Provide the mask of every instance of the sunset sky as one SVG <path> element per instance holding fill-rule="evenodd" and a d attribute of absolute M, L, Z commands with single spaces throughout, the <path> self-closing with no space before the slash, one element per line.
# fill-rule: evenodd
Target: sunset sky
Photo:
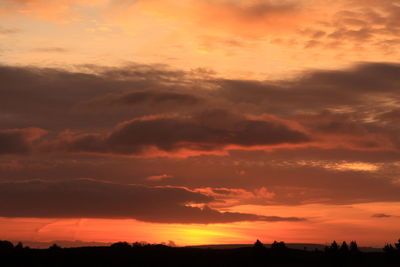
<path fill-rule="evenodd" d="M 70 0 L 0 0 L 0 239 L 46 242 L 55 240 L 109 242 L 123 241 L 172 242 L 180 245 L 251 243 L 258 239 L 267 244 L 280 239 L 286 242 L 322 243 L 357 240 L 360 245 L 379 247 L 400 238 L 400 0 Z"/>

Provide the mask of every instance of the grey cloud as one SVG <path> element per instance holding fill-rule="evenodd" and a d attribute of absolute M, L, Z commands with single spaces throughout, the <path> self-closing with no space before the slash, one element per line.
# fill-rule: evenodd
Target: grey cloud
<path fill-rule="evenodd" d="M 155 88 L 159 91 L 168 89 L 172 86 L 185 86 L 186 80 L 184 72 L 170 70 L 164 66 L 138 65 L 133 64 L 122 68 L 110 68 L 88 65 L 80 66 L 81 72 L 73 72 L 61 69 L 26 67 L 20 67 L 0 66 L 0 78 L 2 82 L 0 89 L 0 110 L 1 114 L 0 118 L 1 128 L 39 127 L 53 130 L 72 129 L 82 129 L 87 128 L 92 129 L 109 127 L 120 121 L 144 114 L 139 110 L 132 112 L 122 111 L 117 113 L 98 110 L 94 112 L 84 112 L 81 107 L 82 103 L 88 102 L 101 96 L 112 94 L 122 95 L 129 99 L 129 93 Z M 168 96 L 158 96 L 154 94 L 151 98 L 155 105 L 163 102 Z M 186 97 L 182 94 L 181 99 Z M 169 94 L 163 91 L 162 94 Z M 179 97 L 177 92 L 175 97 Z"/>
<path fill-rule="evenodd" d="M 282 122 L 271 120 L 261 120 L 249 119 L 241 115 L 222 110 L 211 110 L 185 117 L 158 117 L 147 119 L 139 119 L 125 122 L 121 124 L 108 134 L 84 134 L 65 138 L 50 144 L 50 150 L 57 150 L 73 152 L 88 152 L 126 154 L 142 154 L 147 148 L 156 147 L 160 150 L 170 152 L 179 151 L 179 149 L 187 149 L 197 151 L 211 151 L 221 149 L 229 145 L 246 146 L 270 146 L 282 144 L 299 144 L 309 142 L 310 138 L 305 134 L 286 125 Z"/>
<path fill-rule="evenodd" d="M 189 111 L 214 108 L 239 109 L 247 113 L 270 113 L 282 116 L 286 116 L 305 111 L 313 112 L 346 106 L 363 106 L 371 109 L 371 99 L 375 97 L 398 98 L 400 68 L 399 64 L 389 63 L 364 63 L 350 69 L 325 71 L 318 70 L 307 72 L 295 79 L 283 81 L 264 81 L 220 79 L 201 74 L 200 78 L 189 72 L 171 70 L 164 66 L 156 65 L 137 65 L 133 64 L 120 68 L 108 68 L 90 65 L 81 66 L 82 72 L 70 72 L 65 70 L 24 67 L 0 67 L 0 76 L 3 85 L 0 89 L 0 109 L 6 116 L 0 117 L 3 127 L 14 128 L 33 126 L 49 129 L 59 129 L 107 128 L 118 122 L 158 112 L 183 112 L 183 107 Z M 120 105 L 122 110 L 117 111 Z M 88 126 L 87 121 L 92 122 Z"/>
<path fill-rule="evenodd" d="M 171 223 L 220 223 L 240 221 L 300 221 L 304 219 L 293 217 L 261 216 L 251 214 L 228 212 L 221 212 L 207 207 L 202 209 L 186 205 L 192 203 L 208 203 L 213 199 L 202 194 L 190 191 L 184 188 L 174 187 L 149 187 L 138 185 L 126 185 L 103 182 L 86 179 L 77 180 L 54 182 L 36 180 L 20 182 L 6 182 L 0 183 L 0 216 L 7 217 L 68 218 L 130 218 L 148 222 Z"/>
<path fill-rule="evenodd" d="M 214 92 L 221 97 L 224 97 L 235 103 L 244 103 L 256 105 L 263 105 L 265 111 L 283 113 L 292 113 L 302 111 L 316 111 L 331 108 L 354 105 L 369 104 L 372 96 L 399 97 L 398 89 L 400 85 L 399 77 L 400 73 L 400 65 L 393 63 L 368 63 L 360 64 L 350 69 L 340 70 L 319 70 L 307 72 L 293 80 L 264 82 L 260 81 L 242 80 L 221 80 L 217 81 L 221 90 Z"/>

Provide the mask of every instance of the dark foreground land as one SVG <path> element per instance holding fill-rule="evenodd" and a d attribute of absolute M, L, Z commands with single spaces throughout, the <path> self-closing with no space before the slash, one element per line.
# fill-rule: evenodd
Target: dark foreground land
<path fill-rule="evenodd" d="M 267 248 L 257 243 L 252 247 L 225 249 L 211 249 L 180 247 L 170 247 L 162 245 L 146 245 L 122 243 L 116 243 L 109 247 L 61 248 L 55 245 L 47 249 L 31 249 L 20 245 L 16 246 L 6 246 L 0 247 L 0 266 L 41 266 L 45 267 L 72 266 L 98 267 L 105 266 L 229 266 L 378 266 L 393 266 L 400 267 L 400 250 L 395 249 L 379 252 L 361 252 L 356 249 L 350 250 L 333 247 L 328 247 L 324 250 L 316 250 L 312 251 L 286 248 L 285 246 L 274 246 Z"/>

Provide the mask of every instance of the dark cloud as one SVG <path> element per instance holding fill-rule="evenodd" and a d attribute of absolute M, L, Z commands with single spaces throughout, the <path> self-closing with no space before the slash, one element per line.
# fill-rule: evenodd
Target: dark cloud
<path fill-rule="evenodd" d="M 0 130 L 0 154 L 24 154 L 30 152 L 32 148 L 32 142 L 40 137 L 45 134 L 44 130 L 37 128 L 28 128 L 24 129 L 18 129 Z"/>
<path fill-rule="evenodd" d="M 397 124 L 400 120 L 400 109 L 398 108 L 396 108 L 389 111 L 383 113 L 377 116 L 377 118 L 378 120 L 383 122 L 392 124 L 393 123 Z"/>
<path fill-rule="evenodd" d="M 389 177 L 385 174 L 377 172 L 376 173 L 343 171 L 337 171 L 320 167 L 314 167 L 311 162 L 303 166 L 296 165 L 294 162 L 290 164 L 283 162 L 256 161 L 252 164 L 248 159 L 241 163 L 237 163 L 231 168 L 244 169 L 246 173 L 240 176 L 229 171 L 229 167 L 225 167 L 218 171 L 218 175 L 215 174 L 215 169 L 208 171 L 201 171 L 201 176 L 206 178 L 198 183 L 194 177 L 188 182 L 197 186 L 199 183 L 211 186 L 222 186 L 240 188 L 247 188 L 247 190 L 253 190 L 258 188 L 265 187 L 275 195 L 271 198 L 261 198 L 253 201 L 261 205 L 298 205 L 314 203 L 321 203 L 339 205 L 345 205 L 357 203 L 382 202 L 393 202 L 400 201 L 400 186 L 395 183 L 395 179 L 389 174 Z M 177 178 L 181 175 L 174 174 Z M 225 176 L 224 172 L 229 172 Z M 210 174 L 210 178 L 205 176 Z"/>
<path fill-rule="evenodd" d="M 393 63 L 369 63 L 367 64 L 360 64 L 352 68 L 343 70 L 319 70 L 307 72 L 297 78 L 292 80 L 267 82 L 246 80 L 220 80 L 215 82 L 220 86 L 220 90 L 212 92 L 218 96 L 229 100 L 237 104 L 246 104 L 248 109 L 251 109 L 253 105 L 257 105 L 259 113 L 261 108 L 264 112 L 284 115 L 302 112 L 315 112 L 331 108 L 355 107 L 361 105 L 368 106 L 369 110 L 375 108 L 370 105 L 371 101 L 377 101 L 380 97 L 395 98 L 399 97 L 398 89 L 400 85 L 399 77 L 400 73 L 400 65 Z"/>
<path fill-rule="evenodd" d="M 293 11 L 298 11 L 299 7 L 298 4 L 292 1 L 282 1 L 275 3 L 272 1 L 255 1 L 250 5 L 244 5 L 239 3 L 231 2 L 226 3 L 227 7 L 237 12 L 237 14 L 241 17 L 253 20 L 261 19 L 268 15 L 272 15 L 282 13 L 280 14 L 295 12 Z"/>
<path fill-rule="evenodd" d="M 143 65 L 133 64 L 119 68 L 110 68 L 90 65 L 80 66 L 80 73 L 58 69 L 23 67 L 0 67 L 0 77 L 4 85 L 0 89 L 0 124 L 3 129 L 33 127 L 40 127 L 56 133 L 68 129 L 58 146 L 61 150 L 102 153 L 141 154 L 146 147 L 152 146 L 167 152 L 183 149 L 203 151 L 213 151 L 233 145 L 246 147 L 271 146 L 285 143 L 298 144 L 313 140 L 310 145 L 330 149 L 387 151 L 388 157 L 392 158 L 390 150 L 400 147 L 395 125 L 388 122 L 389 117 L 395 118 L 395 107 L 391 116 L 386 102 L 397 103 L 400 69 L 399 63 L 364 63 L 349 69 L 324 71 L 320 70 L 306 72 L 295 79 L 276 81 L 237 80 L 215 78 L 215 75 L 200 69 L 189 72 L 174 70 L 162 65 Z M 265 114 L 274 114 L 266 119 L 251 119 Z M 240 110 L 244 115 L 239 115 L 233 110 Z M 121 120 L 126 122 L 114 128 Z M 219 109 L 226 112 L 214 112 Z"/>
<path fill-rule="evenodd" d="M 103 129 L 111 127 L 119 122 L 160 112 L 172 114 L 219 108 L 231 110 L 240 110 L 245 113 L 254 114 L 268 113 L 280 116 L 289 116 L 303 112 L 319 112 L 327 109 L 344 108 L 357 108 L 358 113 L 379 111 L 381 99 L 398 99 L 398 93 L 400 69 L 399 64 L 383 63 L 359 64 L 352 69 L 324 71 L 310 71 L 294 79 L 283 81 L 265 81 L 219 79 L 200 71 L 188 72 L 173 70 L 161 65 L 137 65 L 133 64 L 120 68 L 108 68 L 90 65 L 80 66 L 81 72 L 73 72 L 57 69 L 0 66 L 0 76 L 3 85 L 0 89 L 0 111 L 4 114 L 0 119 L 3 129 L 10 128 L 36 127 L 59 130 L 66 129 Z M 377 104 L 371 107 L 371 100 Z"/>
<path fill-rule="evenodd" d="M 387 156 L 383 152 L 338 150 L 304 149 L 298 149 L 281 149 L 268 152 L 244 150 L 238 151 L 231 151 L 227 157 L 205 155 L 186 158 L 155 158 L 101 157 L 85 154 L 56 154 L 31 157 L 23 157 L 16 161 L 4 157 L 0 162 L 0 175 L 1 179 L 15 180 L 41 178 L 55 180 L 62 180 L 83 177 L 89 177 L 121 183 L 142 183 L 152 185 L 164 185 L 185 186 L 189 188 L 200 188 L 207 187 L 216 188 L 218 194 L 228 194 L 229 192 L 218 191 L 220 187 L 242 189 L 252 192 L 259 188 L 265 187 L 276 195 L 272 198 L 262 199 L 257 204 L 268 205 L 300 205 L 305 203 L 347 204 L 377 202 L 393 202 L 400 201 L 400 187 L 397 180 L 400 173 L 398 162 L 399 155 L 393 154 L 393 163 L 385 162 Z M 358 164 L 361 159 L 372 166 L 377 166 L 377 170 L 367 171 L 347 169 L 337 170 L 344 162 L 348 166 L 354 163 Z M 168 174 L 171 178 L 154 181 L 148 180 L 149 176 L 161 175 Z M 350 161 L 343 162 L 345 158 Z"/>
<path fill-rule="evenodd" d="M 177 110 L 180 108 L 190 108 L 196 105 L 202 104 L 205 101 L 200 97 L 190 93 L 168 91 L 170 90 L 162 91 L 153 90 L 145 90 L 131 92 L 127 92 L 122 94 L 109 94 L 101 96 L 81 104 L 81 108 L 86 109 L 95 108 L 125 108 L 138 107 L 143 109 L 164 110 L 171 110 L 169 109 Z"/>
<path fill-rule="evenodd" d="M 188 206 L 188 204 L 194 204 L 209 203 L 212 199 L 207 196 L 178 187 L 149 187 L 137 185 L 126 185 L 103 182 L 85 179 L 57 182 L 50 182 L 37 180 L 21 182 L 6 182 L 0 183 L 0 216 L 7 217 L 67 218 L 129 218 L 149 222 L 172 223 L 222 223 L 240 221 L 301 221 L 301 218 L 292 217 L 262 216 L 251 214 L 228 212 L 222 212 L 209 208 L 200 208 Z"/>
<path fill-rule="evenodd" d="M 379 214 L 374 214 L 370 217 L 377 218 L 389 218 L 394 216 L 382 213 L 377 213 Z"/>
<path fill-rule="evenodd" d="M 143 154 L 149 149 L 154 147 L 161 151 L 174 152 L 184 149 L 196 151 L 211 151 L 225 148 L 231 145 L 248 147 L 255 146 L 271 146 L 283 144 L 299 144 L 311 141 L 303 132 L 293 129 L 281 121 L 271 119 L 267 120 L 260 120 L 247 118 L 241 115 L 222 110 L 210 110 L 205 112 L 184 117 L 180 116 L 169 117 L 159 116 L 133 120 L 122 123 L 109 134 L 86 134 L 66 137 L 50 144 L 50 150 L 62 150 L 70 152 L 83 152 L 129 154 Z"/>
<path fill-rule="evenodd" d="M 76 129 L 93 129 L 110 127 L 118 122 L 129 119 L 138 115 L 143 116 L 143 112 L 139 109 L 128 113 L 126 109 L 120 112 L 107 112 L 107 108 L 97 109 L 93 112 L 82 109 L 82 103 L 110 94 L 116 94 L 122 102 L 135 97 L 128 93 L 155 88 L 161 93 L 160 97 L 155 94 L 150 98 L 142 97 L 144 102 L 149 101 L 154 104 L 152 108 L 157 108 L 158 104 L 163 105 L 167 99 L 179 98 L 186 102 L 192 99 L 189 95 L 186 99 L 184 94 L 163 92 L 178 83 L 185 87 L 187 79 L 184 72 L 170 70 L 164 66 L 131 65 L 122 68 L 107 68 L 89 65 L 80 66 L 80 72 L 73 72 L 61 69 L 26 67 L 20 67 L 0 66 L 0 78 L 2 82 L 0 89 L 0 111 L 2 115 L 0 119 L 0 127 L 4 129 L 11 128 L 39 127 L 51 130 Z M 155 111 L 149 108 L 146 113 Z M 140 98 L 140 92 L 135 98 Z"/>

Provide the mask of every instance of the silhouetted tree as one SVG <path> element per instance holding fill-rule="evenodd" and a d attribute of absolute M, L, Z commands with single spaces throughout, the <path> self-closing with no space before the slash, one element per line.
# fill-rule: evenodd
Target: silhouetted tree
<path fill-rule="evenodd" d="M 349 246 L 350 252 L 355 253 L 355 252 L 359 252 L 358 246 L 356 242 L 357 241 L 351 241 Z"/>
<path fill-rule="evenodd" d="M 393 246 L 391 245 L 393 244 L 386 244 L 383 249 L 383 251 L 389 253 L 389 252 L 393 252 L 395 250 Z"/>
<path fill-rule="evenodd" d="M 332 252 L 337 252 L 339 248 L 339 247 L 336 241 L 333 241 L 329 247 L 326 249 Z"/>
<path fill-rule="evenodd" d="M 22 242 L 18 242 L 18 243 L 15 247 L 15 249 L 19 249 L 19 250 L 23 249 L 23 245 Z"/>
<path fill-rule="evenodd" d="M 272 249 L 265 249 L 261 241 L 257 240 L 254 244 L 255 249 L 246 247 L 240 248 L 217 249 L 211 248 L 207 249 L 184 247 L 166 247 L 162 245 L 153 245 L 142 243 L 127 244 L 126 242 L 118 242 L 109 247 L 99 247 L 61 248 L 55 244 L 47 249 L 35 249 L 18 251 L 16 247 L 23 247 L 22 243 L 15 246 L 9 241 L 0 241 L 0 248 L 6 248 L 10 250 L 0 250 L 0 266 L 11 267 L 29 266 L 52 267 L 57 266 L 61 267 L 70 266 L 82 267 L 93 266 L 99 267 L 120 266 L 238 266 L 254 267 L 263 266 L 343 266 L 349 267 L 370 266 L 389 267 L 400 266 L 400 254 L 395 243 L 385 245 L 385 251 L 393 251 L 389 253 L 378 252 L 370 253 L 359 252 L 355 253 L 341 253 L 342 249 L 356 252 L 359 248 L 354 240 L 347 246 L 345 241 L 340 246 L 335 242 L 328 246 L 326 254 L 314 250 L 302 251 L 302 248 L 281 250 L 286 247 L 285 243 L 276 241 L 271 245 Z M 133 250 L 132 246 L 141 246 Z"/>
<path fill-rule="evenodd" d="M 396 249 L 400 251 L 400 238 L 396 244 L 395 242 L 395 245 Z"/>
<path fill-rule="evenodd" d="M 283 241 L 279 242 L 275 241 L 271 244 L 271 249 L 276 249 L 280 250 L 287 249 L 287 248 L 284 242 Z"/>
<path fill-rule="evenodd" d="M 349 251 L 349 248 L 346 242 L 344 241 L 343 241 L 341 246 L 340 247 L 340 251 L 343 253 L 345 253 Z"/>
<path fill-rule="evenodd" d="M 264 248 L 264 247 L 263 243 L 259 240 L 257 239 L 253 246 L 253 247 L 257 249 Z"/>

